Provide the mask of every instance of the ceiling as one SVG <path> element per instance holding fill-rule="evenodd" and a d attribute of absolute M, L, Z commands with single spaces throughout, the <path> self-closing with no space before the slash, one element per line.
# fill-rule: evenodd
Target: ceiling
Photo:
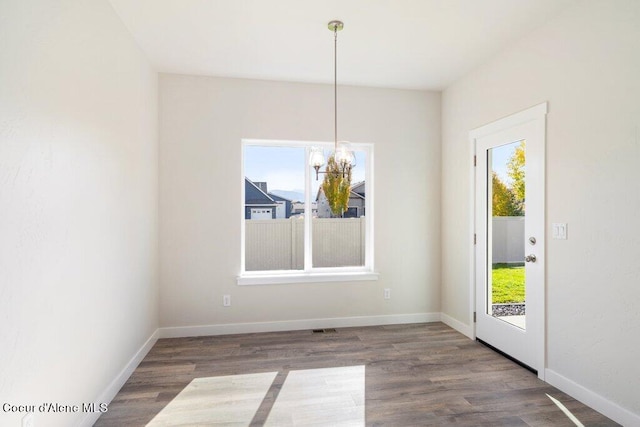
<path fill-rule="evenodd" d="M 340 84 L 380 87 L 441 90 L 485 61 L 494 54 L 581 0 L 110 0 L 111 4 L 156 69 L 160 72 L 305 82 L 333 83 L 333 35 L 326 25 L 331 19 L 341 19 L 345 25 L 344 30 L 338 33 L 338 80 Z"/>

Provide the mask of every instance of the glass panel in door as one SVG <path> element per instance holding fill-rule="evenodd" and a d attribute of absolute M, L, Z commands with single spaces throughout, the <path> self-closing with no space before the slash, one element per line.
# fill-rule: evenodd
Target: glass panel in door
<path fill-rule="evenodd" d="M 526 328 L 526 286 L 524 260 L 525 254 L 525 141 L 521 140 L 489 149 L 487 153 L 487 198 L 487 297 L 486 314 L 522 329 Z"/>

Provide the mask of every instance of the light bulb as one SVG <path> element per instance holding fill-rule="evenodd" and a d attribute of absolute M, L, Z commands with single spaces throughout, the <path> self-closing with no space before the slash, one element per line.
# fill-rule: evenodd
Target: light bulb
<path fill-rule="evenodd" d="M 312 147 L 310 151 L 309 164 L 310 166 L 315 167 L 320 167 L 324 165 L 325 163 L 325 159 L 324 154 L 322 149 L 318 147 Z"/>
<path fill-rule="evenodd" d="M 338 147 L 335 153 L 335 161 L 339 164 L 345 166 L 350 166 L 355 165 L 355 156 L 348 143 L 344 141 L 338 142 Z"/>

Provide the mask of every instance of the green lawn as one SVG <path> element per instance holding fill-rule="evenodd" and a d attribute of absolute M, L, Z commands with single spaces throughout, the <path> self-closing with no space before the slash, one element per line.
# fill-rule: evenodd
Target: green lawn
<path fill-rule="evenodd" d="M 524 264 L 494 264 L 492 272 L 492 301 L 494 304 L 499 303 L 520 303 L 525 301 L 525 271 Z"/>

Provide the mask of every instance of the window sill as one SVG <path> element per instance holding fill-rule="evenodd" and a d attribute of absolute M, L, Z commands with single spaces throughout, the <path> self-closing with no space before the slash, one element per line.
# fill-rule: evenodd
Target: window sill
<path fill-rule="evenodd" d="M 299 272 L 288 274 L 245 274 L 237 277 L 237 285 L 257 285 L 280 284 L 294 284 L 311 283 L 334 282 L 374 281 L 378 280 L 379 274 L 374 272 L 366 272 L 361 271 L 357 272 L 321 273 L 320 272 L 306 273 Z"/>

